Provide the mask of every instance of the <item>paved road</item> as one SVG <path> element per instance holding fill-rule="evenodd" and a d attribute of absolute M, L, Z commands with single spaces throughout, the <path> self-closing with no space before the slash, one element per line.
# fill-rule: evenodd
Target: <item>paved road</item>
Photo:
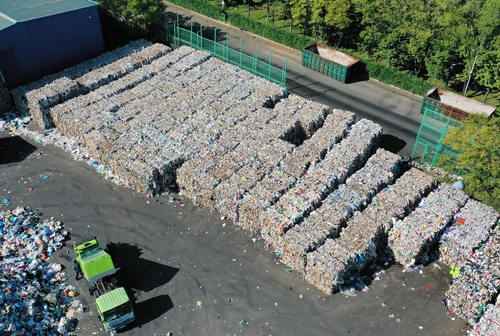
<path fill-rule="evenodd" d="M 301 53 L 295 50 L 233 27 L 167 3 L 167 22 L 173 22 L 178 17 L 183 27 L 190 28 L 192 19 L 194 31 L 201 32 L 206 38 L 214 39 L 214 31 L 218 42 L 224 42 L 229 38 L 229 46 L 239 50 L 241 41 L 243 41 L 243 51 L 247 54 L 253 55 L 258 44 L 259 58 L 265 61 L 269 60 L 270 50 L 273 54 L 273 64 L 280 67 L 284 65 L 286 57 L 288 59 L 287 86 L 290 92 L 303 96 L 335 108 L 346 109 L 356 113 L 357 119 L 366 118 L 378 123 L 384 128 L 383 147 L 402 155 L 410 155 L 416 138 L 421 119 L 419 111 L 422 99 L 417 96 L 366 78 L 356 78 L 353 83 L 345 84 L 301 65 Z"/>

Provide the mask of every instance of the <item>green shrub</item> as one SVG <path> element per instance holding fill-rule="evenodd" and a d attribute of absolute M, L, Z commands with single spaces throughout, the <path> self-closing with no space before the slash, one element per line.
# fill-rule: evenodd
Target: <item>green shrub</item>
<path fill-rule="evenodd" d="M 316 42 L 313 38 L 298 34 L 257 21 L 251 19 L 244 15 L 237 13 L 232 13 L 227 16 L 232 25 L 241 29 L 255 34 L 298 50 L 300 50 Z"/>
<path fill-rule="evenodd" d="M 408 91 L 417 95 L 423 95 L 433 87 L 432 84 L 408 72 L 403 72 L 384 64 L 369 59 L 365 57 L 361 57 L 357 55 L 352 56 L 359 58 L 362 65 L 360 72 L 369 77 L 380 81 L 386 84 L 392 85 L 406 91 Z M 348 54 L 352 54 L 350 52 L 343 50 L 342 51 Z"/>
<path fill-rule="evenodd" d="M 206 0 L 167 0 L 170 2 L 181 7 L 188 9 L 209 17 L 218 20 L 222 20 L 225 14 L 221 12 L 221 8 L 205 1 Z"/>

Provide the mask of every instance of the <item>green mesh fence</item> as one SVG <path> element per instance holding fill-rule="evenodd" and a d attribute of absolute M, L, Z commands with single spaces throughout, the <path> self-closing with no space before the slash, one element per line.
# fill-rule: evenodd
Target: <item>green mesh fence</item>
<path fill-rule="evenodd" d="M 270 52 L 270 57 L 268 62 L 263 61 L 258 58 L 258 46 L 257 44 L 254 56 L 243 53 L 243 43 L 240 39 L 240 50 L 234 49 L 229 47 L 229 37 L 225 43 L 220 43 L 202 36 L 197 32 L 193 32 L 191 23 L 191 29 L 187 29 L 179 27 L 179 21 L 174 23 L 172 36 L 170 27 L 166 26 L 167 36 L 171 37 L 173 43 L 178 46 L 183 45 L 189 46 L 199 50 L 203 50 L 224 61 L 238 66 L 254 74 L 267 79 L 280 85 L 286 86 L 287 58 L 283 69 L 272 65 L 272 52 Z M 214 36 L 217 36 L 217 29 L 214 27 Z"/>
<path fill-rule="evenodd" d="M 461 123 L 456 120 L 434 111 L 430 108 L 423 108 L 423 117 L 411 156 L 413 158 L 421 163 L 427 163 L 434 167 L 439 159 L 440 155 L 446 154 L 456 158 L 458 153 L 445 146 L 443 142 L 444 137 L 450 127 L 458 127 Z"/>

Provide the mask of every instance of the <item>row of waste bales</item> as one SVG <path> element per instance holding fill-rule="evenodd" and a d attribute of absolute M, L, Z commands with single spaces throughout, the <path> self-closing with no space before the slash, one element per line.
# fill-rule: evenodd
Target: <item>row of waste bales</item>
<path fill-rule="evenodd" d="M 64 242 L 68 237 L 68 233 L 62 223 L 53 219 L 42 219 L 34 210 L 22 207 L 0 211 L 0 231 L 2 235 L 1 256 L 2 254 L 0 292 L 0 333 L 7 335 L 56 335 L 65 334 L 76 326 L 66 315 L 68 308 L 72 306 L 76 309 L 83 309 L 74 298 L 76 294 L 73 287 L 65 284 L 67 277 L 61 264 L 51 261 L 52 253 L 62 247 Z"/>
<path fill-rule="evenodd" d="M 467 321 L 471 326 L 475 326 L 478 321 L 482 328 L 495 328 L 495 325 L 488 327 L 488 316 L 495 313 L 494 302 L 498 300 L 498 296 L 500 289 L 500 227 L 497 225 L 487 241 L 482 245 L 470 254 L 466 264 L 460 268 L 460 272 L 454 279 L 452 284 L 449 289 L 445 294 L 446 298 L 446 303 L 449 309 L 456 314 Z M 487 307 L 493 309 L 487 316 L 483 315 Z"/>
<path fill-rule="evenodd" d="M 439 241 L 442 234 L 460 208 L 464 206 L 469 197 L 459 189 L 450 184 L 442 184 L 427 197 L 422 200 L 417 208 L 408 216 L 402 220 L 398 220 L 390 232 L 388 245 L 391 250 L 396 262 L 408 266 L 418 264 L 427 264 L 430 258 L 429 254 L 434 248 Z"/>
<path fill-rule="evenodd" d="M 261 107 L 247 112 L 246 116 L 242 116 L 241 121 L 225 129 L 217 140 L 198 153 L 196 158 L 181 167 L 177 173 L 179 186 L 197 203 L 218 210 L 225 215 L 238 218 L 237 208 L 241 197 L 275 168 L 287 154 L 293 153 L 295 146 L 289 141 L 282 140 L 284 134 L 288 132 L 290 128 L 307 129 L 311 130 L 323 125 L 330 111 L 326 106 L 308 101 L 292 94 L 286 98 L 282 97 L 274 104 L 274 108 Z M 306 138 L 310 136 L 304 131 Z M 286 114 L 279 111 L 287 110 Z"/>
<path fill-rule="evenodd" d="M 92 59 L 85 61 L 74 66 L 56 73 L 45 76 L 39 80 L 17 88 L 13 89 L 12 92 L 15 106 L 18 111 L 28 113 L 30 105 L 37 102 L 32 100 L 37 96 L 36 92 L 40 89 L 43 93 L 43 88 L 58 80 L 58 79 L 65 78 L 72 80 L 83 76 L 89 72 L 107 65 L 121 58 L 129 55 L 151 45 L 152 43 L 143 39 L 139 39 L 117 49 L 102 54 Z M 40 99 L 43 99 L 44 95 L 40 95 Z M 34 98 L 29 98 L 30 94 Z"/>
<path fill-rule="evenodd" d="M 367 164 L 348 179 L 349 184 L 341 184 L 322 201 L 320 206 L 298 225 L 294 226 L 283 235 L 277 236 L 273 243 L 274 249 L 283 263 L 302 274 L 305 274 L 306 254 L 314 251 L 325 243 L 327 239 L 333 239 L 338 238 L 341 231 L 353 214 L 364 208 L 371 199 L 369 192 L 364 193 L 351 186 L 354 182 L 364 178 L 364 189 L 376 192 L 393 181 L 399 169 L 399 156 L 386 151 L 379 148 L 376 153 L 368 159 Z M 352 232 L 356 236 L 360 232 Z M 372 177 L 366 179 L 367 175 Z"/>
<path fill-rule="evenodd" d="M 454 221 L 452 225 L 446 229 L 440 240 L 439 252 L 441 261 L 451 267 L 455 267 L 460 268 L 466 264 L 471 253 L 479 246 L 485 243 L 490 235 L 498 220 L 499 214 L 493 208 L 473 199 L 469 199 L 465 205 L 454 217 Z"/>
<path fill-rule="evenodd" d="M 93 157 L 105 163 L 129 183 L 137 186 L 143 192 L 158 194 L 170 188 L 177 180 L 176 169 L 186 160 L 210 154 L 213 142 L 223 137 L 229 128 L 254 114 L 266 115 L 268 110 L 261 107 L 270 99 L 273 105 L 287 94 L 283 88 L 259 78 L 245 71 L 212 58 L 207 54 L 184 46 L 161 57 L 121 78 L 124 86 L 110 91 L 108 85 L 53 107 L 52 112 L 57 127 L 67 136 L 88 147 Z M 226 134 L 226 142 L 230 140 Z"/>
<path fill-rule="evenodd" d="M 309 169 L 304 177 L 298 180 L 295 186 L 285 193 L 276 203 L 265 210 L 262 215 L 254 219 L 258 230 L 267 243 L 274 247 L 278 247 L 278 238 L 301 221 L 322 204 L 323 200 L 337 187 L 337 183 L 345 183 L 345 177 L 351 174 L 358 168 L 363 166 L 367 159 L 373 152 L 382 133 L 381 127 L 365 119 L 364 118 L 350 127 L 349 133 L 344 140 L 337 144 L 327 153 L 324 159 Z M 326 175 L 329 179 L 323 179 Z"/>
<path fill-rule="evenodd" d="M 148 41 L 142 39 L 132 42 L 127 45 L 106 53 L 54 74 L 49 75 L 33 83 L 13 89 L 12 93 L 15 106 L 18 111 L 30 113 L 37 124 L 43 128 L 52 126 L 49 116 L 51 107 L 81 94 L 89 91 L 89 87 L 85 85 L 90 77 L 103 85 L 109 83 L 113 78 L 117 78 L 154 59 L 155 54 L 169 52 L 169 48 L 159 44 L 153 45 Z M 134 55 L 133 65 L 129 64 L 131 55 Z M 107 69 L 104 74 L 102 69 Z"/>
<path fill-rule="evenodd" d="M 279 162 L 279 168 L 275 168 L 272 172 L 268 173 L 250 190 L 244 194 L 244 198 L 235 204 L 233 201 L 233 208 L 238 219 L 238 224 L 250 230 L 255 233 L 260 230 L 257 219 L 268 208 L 276 203 L 285 192 L 294 187 L 296 181 L 300 178 L 301 174 L 294 175 L 288 168 L 290 167 L 289 163 L 294 159 L 304 167 L 312 163 L 316 163 L 344 137 L 354 120 L 354 114 L 348 111 L 334 110 L 326 116 L 322 125 L 324 126 L 303 142 L 300 146 L 295 148 Z M 318 188 L 326 190 L 321 184 L 315 184 Z"/>
<path fill-rule="evenodd" d="M 346 227 L 341 232 L 339 238 L 326 240 L 323 244 L 305 255 L 305 273 L 304 278 L 324 292 L 330 294 L 340 290 L 341 286 L 352 277 L 356 277 L 367 264 L 375 259 L 378 251 L 383 250 L 386 244 L 386 239 L 384 239 L 396 219 L 406 216 L 411 209 L 405 210 L 409 199 L 415 204 L 435 186 L 436 182 L 432 177 L 412 167 L 393 183 L 374 196 L 369 204 L 364 209 L 360 208 L 352 214 L 352 218 L 347 220 Z"/>

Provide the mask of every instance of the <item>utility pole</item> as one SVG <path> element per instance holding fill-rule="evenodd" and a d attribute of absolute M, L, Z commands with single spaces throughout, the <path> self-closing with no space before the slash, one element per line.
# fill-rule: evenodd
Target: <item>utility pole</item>
<path fill-rule="evenodd" d="M 467 90 L 473 73 L 478 55 L 480 50 L 482 49 L 483 41 L 484 43 L 484 37 L 481 41 L 476 53 L 473 63 L 468 79 L 464 88 L 463 95 L 466 96 Z"/>
<path fill-rule="evenodd" d="M 466 96 L 467 90 L 473 73 L 475 66 L 479 51 L 479 48 L 478 51 L 476 53 L 472 67 L 467 81 L 463 91 L 463 95 Z"/>

